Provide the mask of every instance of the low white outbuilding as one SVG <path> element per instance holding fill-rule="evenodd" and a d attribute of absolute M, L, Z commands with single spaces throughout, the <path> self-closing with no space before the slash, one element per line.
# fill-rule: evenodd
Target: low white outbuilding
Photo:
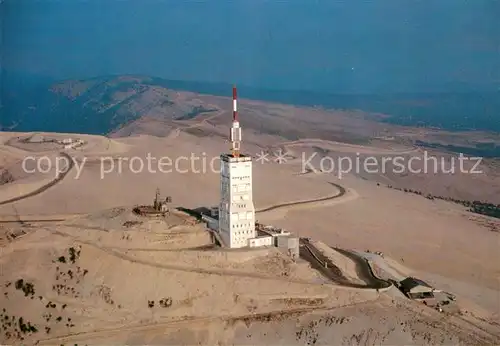
<path fill-rule="evenodd" d="M 262 237 L 258 237 L 247 240 L 249 241 L 249 247 L 254 247 L 273 246 L 274 244 L 273 237 L 269 236 L 266 236 Z"/>

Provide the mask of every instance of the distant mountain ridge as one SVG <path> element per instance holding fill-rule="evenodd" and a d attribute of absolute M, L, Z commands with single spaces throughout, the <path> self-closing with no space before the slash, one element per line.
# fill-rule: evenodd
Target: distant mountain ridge
<path fill-rule="evenodd" d="M 107 134 L 120 127 L 143 116 L 155 114 L 173 119 L 188 118 L 199 110 L 208 111 L 203 104 L 185 104 L 171 101 L 176 90 L 223 96 L 230 96 L 231 85 L 224 83 L 213 83 L 167 80 L 153 77 L 128 75 L 124 76 L 108 76 L 79 80 L 70 80 L 54 83 L 47 79 L 40 78 L 32 80 L 13 75 L 2 74 L 2 87 L 0 115 L 0 128 L 4 130 L 32 131 L 75 132 L 94 134 Z M 245 98 L 299 105 L 338 109 L 357 109 L 369 112 L 388 115 L 377 119 L 386 122 L 412 126 L 437 127 L 452 130 L 469 130 L 473 129 L 500 132 L 500 92 L 480 93 L 452 93 L 372 95 L 326 94 L 308 91 L 295 91 L 273 90 L 242 86 L 238 86 L 241 96 Z"/>
<path fill-rule="evenodd" d="M 5 105 L 2 109 L 1 125 L 4 130 L 10 129 L 18 131 L 42 131 L 97 134 L 107 134 L 143 116 L 154 115 L 180 120 L 189 118 L 200 112 L 208 112 L 213 110 L 193 101 L 178 103 L 171 101 L 172 96 L 176 91 L 164 87 L 153 78 L 147 77 L 125 76 L 112 76 L 95 78 L 84 80 L 70 80 L 44 86 L 36 86 L 29 94 L 32 98 L 25 98 L 26 92 L 23 88 L 15 88 L 11 95 L 7 95 Z"/>

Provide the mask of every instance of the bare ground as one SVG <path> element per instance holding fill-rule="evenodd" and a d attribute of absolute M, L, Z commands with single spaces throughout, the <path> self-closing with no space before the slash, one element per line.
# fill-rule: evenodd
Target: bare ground
<path fill-rule="evenodd" d="M 218 173 L 209 166 L 211 159 L 228 150 L 229 144 L 225 141 L 229 112 L 222 111 L 214 116 L 176 122 L 142 119 L 139 128 L 129 126 L 120 133 L 134 136 L 109 138 L 78 135 L 88 143 L 79 150 L 68 152 L 82 165 L 71 170 L 66 178 L 42 194 L 0 206 L 1 219 L 14 220 L 32 215 L 56 216 L 68 219 L 59 223 L 2 223 L 2 244 L 0 256 L 2 271 L 3 343 L 39 340 L 48 344 L 65 342 L 108 343 L 199 343 L 347 344 L 498 343 L 498 325 L 493 324 L 499 301 L 500 269 L 498 221 L 469 213 L 457 205 L 385 188 L 386 183 L 457 197 L 494 200 L 499 195 L 496 162 L 485 162 L 483 175 L 412 174 L 406 175 L 347 173 L 340 180 L 335 172 L 302 172 L 301 157 L 315 152 L 322 155 L 402 155 L 408 158 L 423 154 L 407 141 L 416 135 L 406 128 L 390 127 L 386 132 L 400 137 L 396 141 L 370 140 L 376 131 L 385 131 L 384 126 L 354 112 L 334 112 L 242 100 L 244 148 L 247 153 L 285 149 L 289 151 L 288 164 L 254 162 L 254 202 L 257 210 L 296 201 L 325 198 L 337 192 L 329 183 L 334 182 L 346 188 L 346 194 L 338 199 L 274 209 L 258 214 L 259 222 L 273 224 L 332 246 L 350 249 L 380 251 L 438 287 L 457 293 L 471 311 L 483 311 L 482 320 L 464 321 L 457 317 L 449 318 L 417 305 L 375 292 L 350 290 L 323 284 L 316 273 L 303 263 L 292 263 L 281 254 L 270 250 L 235 254 L 190 249 L 205 245 L 209 239 L 201 226 L 176 214 L 165 220 L 145 220 L 131 214 L 133 205 L 151 203 L 157 186 L 166 195 L 172 196 L 175 205 L 187 207 L 213 206 L 218 203 Z M 193 153 L 201 158 L 193 168 L 186 159 L 178 165 L 184 172 L 143 171 L 137 174 L 129 164 L 131 157 L 140 157 L 145 163 L 147 156 L 171 158 L 188 157 Z M 29 134 L 1 133 L 1 166 L 14 167 L 27 155 L 57 155 L 53 150 L 9 146 L 8 139 Z M 34 172 L 0 187 L 0 201 L 36 189 L 47 177 Z M 181 97 L 196 97 L 221 109 L 228 108 L 227 99 L 187 94 Z M 17 336 L 20 316 L 27 329 L 29 322 L 37 325 L 38 331 Z M 14 285 L 20 279 L 33 284 L 34 294 L 25 294 Z M 345 272 L 354 276 L 348 262 L 339 257 L 334 259 Z M 79 251 L 78 260 L 67 262 L 70 247 Z M 309 314 L 312 310 L 335 309 L 320 316 Z M 158 137 L 146 135 L 153 127 Z M 450 136 L 433 132 L 427 136 Z M 119 166 L 120 157 L 129 159 Z M 148 307 L 148 301 L 154 301 L 154 307 Z M 58 260 L 65 255 L 65 264 Z"/>

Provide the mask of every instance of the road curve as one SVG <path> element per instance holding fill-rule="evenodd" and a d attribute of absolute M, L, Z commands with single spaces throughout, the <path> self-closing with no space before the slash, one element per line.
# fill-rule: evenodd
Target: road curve
<path fill-rule="evenodd" d="M 355 262 L 358 276 L 365 284 L 354 283 L 350 281 L 345 277 L 340 269 L 326 256 L 306 239 L 302 238 L 300 240 L 300 257 L 310 263 L 312 267 L 319 271 L 324 276 L 335 283 L 341 286 L 362 289 L 379 289 L 388 288 L 391 284 L 374 276 L 368 263 L 365 259 L 358 256 L 348 251 L 340 249 L 332 248 L 346 256 Z"/>
<path fill-rule="evenodd" d="M 389 287 L 390 283 L 379 279 L 374 275 L 368 263 L 365 259 L 350 252 L 340 249 L 333 249 L 338 251 L 355 262 L 357 273 L 359 277 L 365 284 L 360 284 L 351 282 L 342 274 L 341 270 L 317 249 L 305 239 L 300 238 L 300 257 L 310 263 L 312 267 L 319 271 L 323 275 L 335 283 L 340 286 L 364 289 L 380 289 Z M 341 185 L 330 182 L 328 182 L 340 191 L 334 195 L 307 200 L 294 202 L 287 202 L 264 208 L 256 211 L 256 214 L 288 207 L 292 206 L 308 204 L 330 200 L 342 197 L 346 194 L 347 190 Z M 325 263 L 327 263 L 327 268 L 324 267 Z"/>
<path fill-rule="evenodd" d="M 377 277 L 373 272 L 371 267 L 366 259 L 356 254 L 351 251 L 334 247 L 330 247 L 352 260 L 356 265 L 356 272 L 359 278 L 373 288 L 385 288 L 390 286 L 390 283 Z"/>
<path fill-rule="evenodd" d="M 68 160 L 70 166 L 66 170 L 58 174 L 56 178 L 43 186 L 33 191 L 23 195 L 16 197 L 8 199 L 9 200 L 0 201 L 0 205 L 3 205 L 15 202 L 31 197 L 38 195 L 44 192 L 55 185 L 62 181 L 71 170 L 74 166 L 74 162 L 71 156 L 64 152 L 60 152 L 60 155 Z"/>
<path fill-rule="evenodd" d="M 292 202 L 287 202 L 256 210 L 256 214 L 275 210 L 292 206 L 303 205 L 330 200 L 344 196 L 346 192 L 346 189 L 340 185 L 330 182 L 328 183 L 336 187 L 339 191 L 337 194 L 325 197 L 321 197 L 307 200 Z"/>

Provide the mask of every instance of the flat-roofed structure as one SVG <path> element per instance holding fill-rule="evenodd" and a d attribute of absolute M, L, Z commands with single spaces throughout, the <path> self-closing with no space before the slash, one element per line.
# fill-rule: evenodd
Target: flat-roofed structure
<path fill-rule="evenodd" d="M 425 282 L 419 279 L 412 277 L 407 277 L 399 283 L 401 291 L 411 299 L 418 299 L 433 298 L 435 289 L 431 286 Z"/>
<path fill-rule="evenodd" d="M 237 156 L 230 154 L 221 154 L 220 190 L 221 196 L 219 208 L 219 232 L 222 239 L 226 245 L 231 248 L 237 248 L 249 246 L 249 239 L 256 238 L 255 221 L 255 210 L 253 200 L 252 171 L 252 157 L 241 154 Z"/>

